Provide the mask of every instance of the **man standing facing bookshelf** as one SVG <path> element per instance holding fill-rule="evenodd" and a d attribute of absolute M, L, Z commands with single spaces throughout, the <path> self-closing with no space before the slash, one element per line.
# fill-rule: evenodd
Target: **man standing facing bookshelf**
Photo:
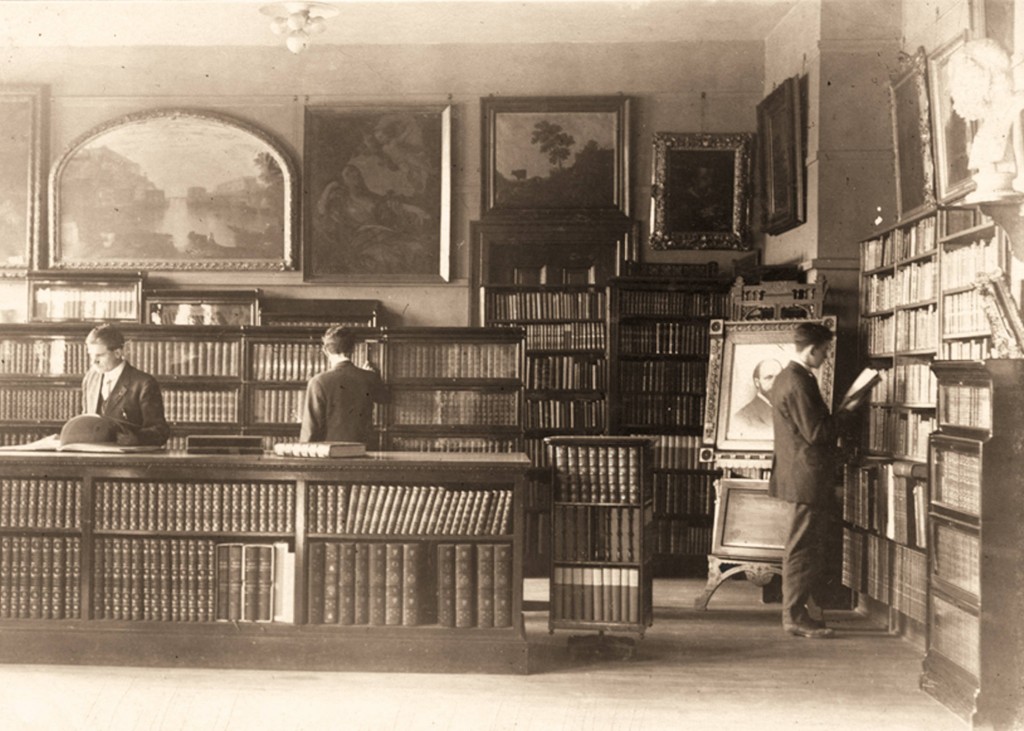
<path fill-rule="evenodd" d="M 806 605 L 821 587 L 828 528 L 834 499 L 834 451 L 839 428 L 866 400 L 867 390 L 860 392 L 856 398 L 845 400 L 836 415 L 830 414 L 822 396 L 813 370 L 819 368 L 825 360 L 834 333 L 819 323 L 800 323 L 794 333 L 795 357 L 776 377 L 772 388 L 774 451 L 768 494 L 790 502 L 790 520 L 783 562 L 783 626 L 786 632 L 798 637 L 827 638 L 834 633 L 824 622 L 811 618 Z"/>
<path fill-rule="evenodd" d="M 83 413 L 99 415 L 113 421 L 117 428 L 116 443 L 123 446 L 163 446 L 171 433 L 165 418 L 164 404 L 160 386 L 152 376 L 134 367 L 124 359 L 125 338 L 119 329 L 109 323 L 95 327 L 86 337 L 86 348 L 93 367 L 85 374 L 82 384 L 83 402 Z"/>
<path fill-rule="evenodd" d="M 372 438 L 373 404 L 387 400 L 387 390 L 378 374 L 372 370 L 356 366 L 352 359 L 356 341 L 354 334 L 341 326 L 333 326 L 326 331 L 322 339 L 324 352 L 331 365 L 331 369 L 313 377 L 307 385 L 303 411 L 300 441 L 352 441 L 368 444 Z"/>

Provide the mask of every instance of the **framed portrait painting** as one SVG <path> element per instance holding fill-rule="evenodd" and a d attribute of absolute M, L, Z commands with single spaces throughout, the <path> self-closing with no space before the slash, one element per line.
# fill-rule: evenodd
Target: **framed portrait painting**
<path fill-rule="evenodd" d="M 934 171 L 924 50 L 920 48 L 915 54 L 904 59 L 903 67 L 891 80 L 890 95 L 894 150 L 898 219 L 904 220 L 935 205 Z"/>
<path fill-rule="evenodd" d="M 0 85 L 0 169 L 0 275 L 23 273 L 30 267 L 33 252 L 38 251 L 42 228 L 46 149 L 45 113 L 47 100 L 47 88 L 42 86 Z"/>
<path fill-rule="evenodd" d="M 294 167 L 285 149 L 265 133 L 240 121 L 202 110 L 163 109 L 128 115 L 94 129 L 73 143 L 53 168 L 50 179 L 51 210 L 50 247 L 46 268 L 64 269 L 209 270 L 287 270 L 295 268 L 296 179 Z"/>
<path fill-rule="evenodd" d="M 797 226 L 805 221 L 803 119 L 799 77 L 790 77 L 775 88 L 757 107 L 760 166 L 762 178 L 764 229 L 767 234 L 778 234 Z"/>
<path fill-rule="evenodd" d="M 710 326 L 710 349 L 703 442 L 723 451 L 767 452 L 773 449 L 773 425 L 771 390 L 775 378 L 796 354 L 793 342 L 794 329 L 804 320 L 773 320 L 742 322 L 712 320 Z M 834 342 L 824 362 L 815 374 L 823 398 L 827 404 L 831 403 L 834 375 Z M 812 321 L 819 322 L 834 331 L 836 322 L 834 316 Z"/>
<path fill-rule="evenodd" d="M 585 219 L 624 218 L 630 215 L 629 145 L 630 99 L 623 96 L 602 97 L 486 97 L 481 100 L 482 143 L 482 216 L 520 219 L 524 217 Z"/>
<path fill-rule="evenodd" d="M 309 106 L 305 114 L 304 169 L 304 279 L 313 282 L 370 281 L 440 282 L 449 280 L 450 252 L 451 162 L 451 106 L 371 109 Z"/>
<path fill-rule="evenodd" d="M 750 134 L 690 134 L 661 132 L 654 135 L 654 151 L 650 242 L 653 249 L 724 249 L 745 250 L 750 248 L 749 231 L 751 154 L 754 136 Z"/>
<path fill-rule="evenodd" d="M 954 111 L 951 92 L 949 60 L 967 42 L 967 33 L 963 32 L 937 49 L 927 57 L 928 85 L 931 101 L 931 122 L 934 142 L 936 195 L 939 202 L 946 203 L 964 196 L 975 187 L 969 165 L 969 159 L 976 123 L 967 121 Z"/>

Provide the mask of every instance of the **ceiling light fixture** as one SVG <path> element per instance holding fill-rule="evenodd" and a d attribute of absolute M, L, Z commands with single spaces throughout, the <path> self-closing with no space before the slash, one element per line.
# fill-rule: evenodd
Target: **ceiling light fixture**
<path fill-rule="evenodd" d="M 272 31 L 276 34 L 286 36 L 285 41 L 287 48 L 292 52 L 298 54 L 309 45 L 310 37 L 323 32 L 326 27 L 325 18 L 334 17 L 339 13 L 338 8 L 331 4 L 322 2 L 278 2 L 262 6 L 259 12 L 273 18 L 270 25 Z"/>

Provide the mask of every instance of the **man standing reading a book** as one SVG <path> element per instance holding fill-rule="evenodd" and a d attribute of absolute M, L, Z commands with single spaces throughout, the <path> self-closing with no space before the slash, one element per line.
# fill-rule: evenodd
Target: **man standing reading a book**
<path fill-rule="evenodd" d="M 377 372 L 356 366 L 351 359 L 355 348 L 355 335 L 340 326 L 328 328 L 322 339 L 322 348 L 331 365 L 331 369 L 313 377 L 307 385 L 303 413 L 300 441 L 307 442 L 329 441 L 333 442 L 350 441 L 368 444 L 372 438 L 373 404 L 387 400 L 387 391 Z"/>
<path fill-rule="evenodd" d="M 823 399 L 813 370 L 819 368 L 825 360 L 834 333 L 818 323 L 800 323 L 794 333 L 795 357 L 776 377 L 772 390 L 774 449 L 769 494 L 790 503 L 790 521 L 783 562 L 783 628 L 797 637 L 824 638 L 834 633 L 821 621 L 810 616 L 806 605 L 821 588 L 827 534 L 834 497 L 835 447 L 839 429 L 866 400 L 870 389 L 865 388 L 848 395 L 835 415 L 831 414 Z"/>
<path fill-rule="evenodd" d="M 124 446 L 163 446 L 171 433 L 165 418 L 164 404 L 159 384 L 152 376 L 134 367 L 124 359 L 125 337 L 114 325 L 104 324 L 93 329 L 86 338 L 86 346 L 92 367 L 85 375 L 82 383 L 83 413 L 99 415 L 112 421 L 116 427 L 116 444 Z"/>

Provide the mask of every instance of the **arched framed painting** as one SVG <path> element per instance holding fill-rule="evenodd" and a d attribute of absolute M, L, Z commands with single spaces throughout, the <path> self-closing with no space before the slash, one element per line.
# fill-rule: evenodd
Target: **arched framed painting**
<path fill-rule="evenodd" d="M 124 116 L 90 131 L 74 142 L 54 166 L 50 178 L 50 247 L 43 266 L 56 269 L 205 270 L 290 270 L 296 268 L 297 181 L 294 164 L 279 143 L 259 130 L 240 121 L 211 112 L 182 109 L 163 109 Z"/>

